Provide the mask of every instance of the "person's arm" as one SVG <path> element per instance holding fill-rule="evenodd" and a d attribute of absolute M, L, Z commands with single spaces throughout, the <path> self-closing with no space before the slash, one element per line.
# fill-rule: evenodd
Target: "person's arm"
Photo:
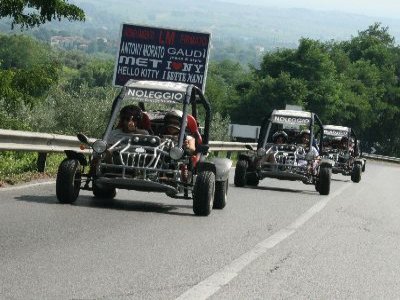
<path fill-rule="evenodd" d="M 196 149 L 195 140 L 192 136 L 187 136 L 187 137 L 184 142 L 184 145 L 187 150 L 191 153 L 194 153 Z"/>

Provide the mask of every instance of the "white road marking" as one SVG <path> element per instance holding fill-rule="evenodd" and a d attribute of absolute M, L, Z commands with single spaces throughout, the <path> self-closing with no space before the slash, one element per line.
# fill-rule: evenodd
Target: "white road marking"
<path fill-rule="evenodd" d="M 5 191 L 17 190 L 22 189 L 38 186 L 48 185 L 55 184 L 55 183 L 54 179 L 53 181 L 49 181 L 43 182 L 33 183 L 21 185 L 14 186 L 2 188 L 0 186 L 0 192 Z"/>
<path fill-rule="evenodd" d="M 350 184 L 346 184 L 330 195 L 324 198 L 309 209 L 299 217 L 292 223 L 285 228 L 280 230 L 271 236 L 257 244 L 256 246 L 233 261 L 228 265 L 223 268 L 191 288 L 176 299 L 178 300 L 207 299 L 218 291 L 222 287 L 227 284 L 237 276 L 244 268 L 263 255 L 268 251 L 293 234 L 303 225 L 316 214 L 322 210 L 328 203 L 330 201 L 339 195 L 352 185 Z"/>

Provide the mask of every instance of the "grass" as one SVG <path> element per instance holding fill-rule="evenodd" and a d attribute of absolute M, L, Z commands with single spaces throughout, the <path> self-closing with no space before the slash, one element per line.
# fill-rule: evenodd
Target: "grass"
<path fill-rule="evenodd" d="M 46 168 L 44 173 L 38 172 L 36 163 L 38 155 L 37 153 L 29 152 L 25 152 L 5 151 L 0 153 L 0 186 L 13 185 L 38 179 L 48 178 L 52 178 L 56 175 L 59 163 L 65 158 L 65 154 L 48 154 L 46 162 Z"/>

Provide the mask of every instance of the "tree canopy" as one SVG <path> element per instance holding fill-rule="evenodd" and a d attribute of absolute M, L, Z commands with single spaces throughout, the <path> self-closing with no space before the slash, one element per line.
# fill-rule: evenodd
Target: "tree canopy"
<path fill-rule="evenodd" d="M 10 17 L 12 21 L 12 27 L 19 25 L 23 28 L 35 27 L 53 20 L 57 20 L 66 19 L 70 21 L 85 21 L 85 14 L 83 10 L 76 5 L 68 3 L 68 0 L 2 0 L 0 3 L 0 18 Z"/>

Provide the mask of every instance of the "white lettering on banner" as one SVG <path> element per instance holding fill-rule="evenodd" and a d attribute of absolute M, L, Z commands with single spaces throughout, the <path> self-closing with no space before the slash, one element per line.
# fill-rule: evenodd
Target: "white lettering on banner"
<path fill-rule="evenodd" d="M 198 58 L 206 58 L 206 50 L 202 51 L 198 50 L 180 49 L 172 48 L 168 48 L 167 51 L 168 54 L 174 56 L 180 56 Z"/>
<path fill-rule="evenodd" d="M 141 44 L 129 42 L 123 42 L 121 46 L 120 52 L 121 54 L 138 55 L 138 56 L 141 55 L 141 52 L 143 48 L 143 45 Z"/>
<path fill-rule="evenodd" d="M 184 94 L 182 93 L 176 92 L 170 91 L 172 92 L 166 91 L 142 90 L 143 89 L 129 89 L 127 95 L 130 96 L 144 99 L 155 100 L 159 100 L 178 101 L 182 101 Z"/>
<path fill-rule="evenodd" d="M 128 76 L 139 76 L 140 72 L 140 68 L 134 68 L 126 66 L 118 66 L 117 73 L 118 74 L 120 74 Z"/>
<path fill-rule="evenodd" d="M 330 130 L 326 130 L 325 128 L 324 133 L 324 135 L 339 136 L 346 136 L 347 134 L 347 132 L 345 131 Z"/>
<path fill-rule="evenodd" d="M 198 83 L 202 83 L 203 81 L 203 75 L 193 74 L 188 74 L 188 78 L 187 82 L 194 84 Z"/>
<path fill-rule="evenodd" d="M 169 81 L 173 81 L 186 82 L 186 75 L 185 73 L 175 72 L 167 71 L 169 72 L 165 72 L 167 73 L 163 75 L 166 76 L 162 78 L 165 79 Z"/>
<path fill-rule="evenodd" d="M 156 69 L 162 62 L 162 60 L 145 58 L 141 57 L 138 58 L 126 56 L 121 55 L 119 59 L 119 64 L 122 64 L 134 66 L 134 65 L 142 67 L 150 67 Z"/>
<path fill-rule="evenodd" d="M 144 45 L 143 54 L 143 55 L 147 57 L 164 58 L 165 53 L 165 49 L 163 46 L 147 45 L 148 44 Z"/>
<path fill-rule="evenodd" d="M 167 61 L 167 65 L 166 70 L 174 70 L 184 72 L 192 72 L 193 67 L 194 68 L 194 72 L 197 73 L 202 73 L 201 70 L 205 66 L 202 64 L 193 64 L 183 63 L 179 62 Z"/>
<path fill-rule="evenodd" d="M 297 124 L 301 125 L 305 125 L 310 123 L 310 119 L 293 117 L 279 116 L 274 116 L 274 122 L 282 123 Z"/>

